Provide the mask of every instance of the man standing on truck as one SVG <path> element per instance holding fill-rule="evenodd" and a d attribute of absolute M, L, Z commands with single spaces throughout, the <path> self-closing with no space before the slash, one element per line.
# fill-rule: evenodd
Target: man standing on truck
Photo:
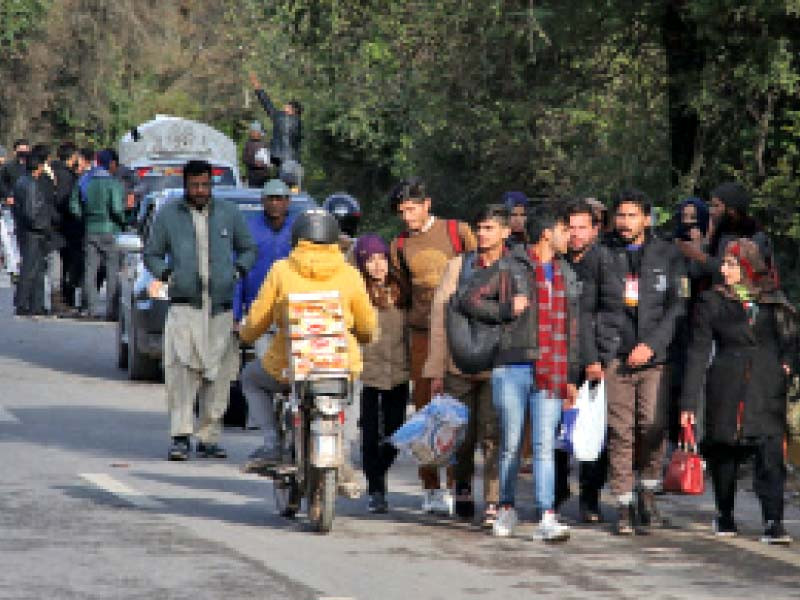
<path fill-rule="evenodd" d="M 280 109 L 275 106 L 263 89 L 255 73 L 250 72 L 250 81 L 258 99 L 273 123 L 272 139 L 270 146 L 271 160 L 274 165 L 279 168 L 283 162 L 291 160 L 300 162 L 301 138 L 302 140 L 301 121 L 302 108 L 300 102 L 293 100 Z"/>
<path fill-rule="evenodd" d="M 191 160 L 183 167 L 184 199 L 166 204 L 157 213 L 144 253 L 144 264 L 154 277 L 154 293 L 166 282 L 170 301 L 164 335 L 164 371 L 172 441 L 168 460 L 185 461 L 189 456 L 191 435 L 197 434 L 197 454 L 204 458 L 224 458 L 228 455 L 218 443 L 221 432 L 221 420 L 229 402 L 230 382 L 237 378 L 239 358 L 232 308 L 235 283 L 252 267 L 256 253 L 250 232 L 242 214 L 235 205 L 211 198 L 212 167 L 207 161 Z M 200 402 L 200 424 L 195 433 L 193 408 L 198 393 Z"/>

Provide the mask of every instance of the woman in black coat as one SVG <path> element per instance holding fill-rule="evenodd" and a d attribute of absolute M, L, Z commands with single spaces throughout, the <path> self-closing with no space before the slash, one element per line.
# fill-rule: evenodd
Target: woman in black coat
<path fill-rule="evenodd" d="M 786 386 L 797 352 L 797 328 L 794 309 L 777 288 L 756 243 L 743 237 L 727 245 L 721 269 L 724 282 L 701 295 L 694 312 L 692 340 L 689 350 L 682 397 L 682 424 L 694 424 L 694 411 L 706 379 L 705 438 L 704 451 L 711 473 L 718 515 L 714 522 L 715 534 L 722 536 L 736 535 L 737 529 L 733 516 L 737 469 L 740 463 L 752 456 L 754 460 L 754 488 L 760 500 L 765 527 L 763 541 L 769 543 L 787 543 L 791 541 L 782 524 L 785 472 L 783 443 L 786 426 Z M 714 350 L 713 362 L 705 375 L 713 344 Z"/>

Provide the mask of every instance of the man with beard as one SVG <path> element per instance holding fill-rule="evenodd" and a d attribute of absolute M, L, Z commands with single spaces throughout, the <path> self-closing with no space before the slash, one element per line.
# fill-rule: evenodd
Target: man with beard
<path fill-rule="evenodd" d="M 153 295 L 158 295 L 161 285 L 167 284 L 170 302 L 164 334 L 164 364 L 166 391 L 171 424 L 170 433 L 172 440 L 168 455 L 169 460 L 186 461 L 189 457 L 191 435 L 197 434 L 196 452 L 202 458 L 225 458 L 228 454 L 218 443 L 222 428 L 221 420 L 228 404 L 231 383 L 238 375 L 239 355 L 232 309 L 234 290 L 238 279 L 245 276 L 255 260 L 256 252 L 250 232 L 242 214 L 234 204 L 214 199 L 211 194 L 212 168 L 207 161 L 191 160 L 183 167 L 184 199 L 166 204 L 159 210 L 144 252 L 144 264 L 153 276 Z M 200 425 L 195 429 L 193 406 L 199 394 Z"/>
<path fill-rule="evenodd" d="M 301 149 L 302 133 L 301 124 L 302 108 L 300 102 L 294 100 L 289 102 L 281 109 L 277 108 L 263 89 L 255 73 L 250 73 L 250 80 L 257 97 L 262 106 L 266 111 L 273 123 L 272 139 L 270 145 L 270 151 L 272 163 L 279 168 L 281 164 L 289 160 L 300 161 L 301 157 Z"/>
<path fill-rule="evenodd" d="M 664 524 L 656 508 L 655 493 L 661 482 L 668 382 L 666 367 L 669 346 L 673 340 L 677 320 L 685 313 L 685 267 L 683 258 L 673 244 L 654 237 L 648 228 L 651 206 L 644 193 L 636 189 L 622 192 L 615 204 L 615 223 L 617 239 L 611 250 L 615 260 L 618 275 L 623 281 L 622 304 L 618 304 L 618 329 L 610 364 L 599 372 L 605 374 L 608 405 L 610 480 L 619 511 L 616 534 L 632 535 L 636 525 Z M 633 507 L 636 498 L 639 507 Z"/>
<path fill-rule="evenodd" d="M 13 204 L 13 196 L 17 180 L 27 173 L 26 166 L 26 159 L 30 149 L 29 142 L 25 139 L 19 139 L 15 141 L 13 146 L 14 156 L 11 160 L 7 160 L 0 169 L 0 189 L 3 193 L 3 197 L 0 200 L 4 200 L 9 205 Z"/>
<path fill-rule="evenodd" d="M 596 207 L 586 201 L 574 201 L 568 206 L 569 246 L 568 260 L 582 285 L 580 340 L 584 380 L 597 381 L 604 377 L 604 372 L 613 358 L 613 341 L 616 334 L 617 319 L 622 303 L 622 284 L 613 267 L 614 259 L 608 249 L 600 243 L 602 221 Z M 579 479 L 580 483 L 579 507 L 581 520 L 589 524 L 601 522 L 600 492 L 606 480 L 608 456 L 605 450 L 596 461 L 580 463 Z M 559 450 L 556 455 L 557 471 L 556 493 L 558 506 L 570 496 L 568 479 L 569 471 L 569 455 Z"/>

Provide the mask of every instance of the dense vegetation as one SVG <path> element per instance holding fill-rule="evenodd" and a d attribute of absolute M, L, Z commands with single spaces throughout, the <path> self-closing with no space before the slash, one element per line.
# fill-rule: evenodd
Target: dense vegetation
<path fill-rule="evenodd" d="M 253 68 L 278 102 L 296 98 L 304 104 L 304 158 L 310 190 L 320 195 L 338 189 L 349 189 L 364 201 L 372 225 L 386 223 L 384 194 L 396 177 L 413 171 L 426 177 L 443 212 L 460 214 L 508 189 L 522 189 L 534 196 L 593 195 L 608 199 L 621 185 L 639 185 L 668 210 L 683 195 L 704 194 L 721 179 L 737 178 L 753 189 L 765 221 L 777 236 L 789 281 L 796 288 L 800 275 L 788 271 L 796 262 L 796 241 L 800 236 L 798 164 L 800 151 L 800 0 L 643 0 L 639 2 L 584 0 L 244 0 L 222 2 L 133 0 L 0 0 L 0 140 L 8 142 L 21 133 L 40 140 L 74 138 L 81 142 L 110 143 L 132 125 L 162 112 L 205 120 L 241 140 L 251 119 L 266 119 L 248 87 L 246 73 Z"/>

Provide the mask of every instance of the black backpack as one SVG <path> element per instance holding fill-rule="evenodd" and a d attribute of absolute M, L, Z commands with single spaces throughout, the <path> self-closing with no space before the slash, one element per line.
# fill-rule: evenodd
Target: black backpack
<path fill-rule="evenodd" d="M 468 316 L 461 311 L 458 299 L 459 292 L 469 280 L 474 272 L 474 264 L 477 257 L 475 251 L 463 255 L 457 290 L 450 298 L 446 307 L 445 316 L 445 321 L 448 349 L 455 366 L 464 374 L 473 375 L 481 373 L 491 369 L 494 365 L 494 359 L 499 347 L 500 335 L 500 326 L 481 322 Z"/>

